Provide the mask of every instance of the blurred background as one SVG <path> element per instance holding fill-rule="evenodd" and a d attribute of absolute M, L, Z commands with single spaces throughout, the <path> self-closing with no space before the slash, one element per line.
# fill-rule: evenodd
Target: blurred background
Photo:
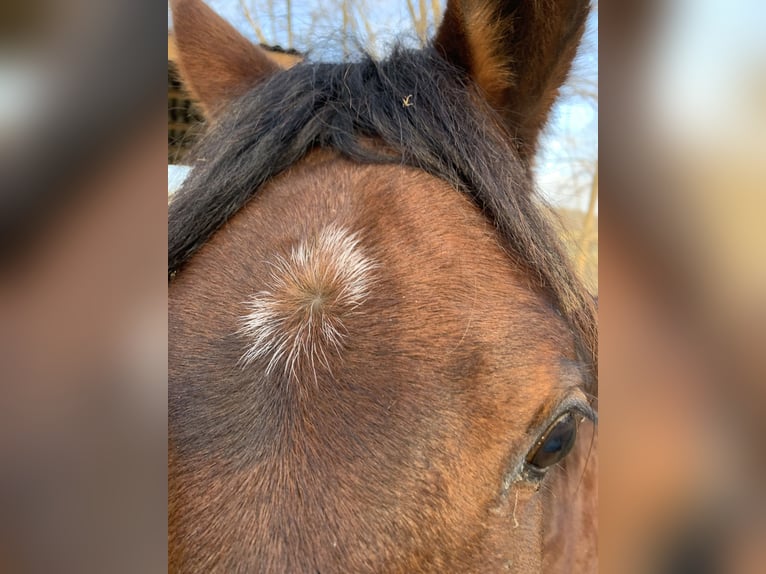
<path fill-rule="evenodd" d="M 622 1 L 597 7 L 564 100 L 557 108 L 536 167 L 540 187 L 567 226 L 573 256 L 594 289 L 597 254 L 600 315 L 600 538 L 602 571 L 625 573 L 757 573 L 766 561 L 766 447 L 766 255 L 766 44 L 766 4 L 757 0 Z M 0 13 L 0 338 L 0 572 L 152 572 L 166 569 L 166 191 L 183 178 L 182 155 L 191 121 L 168 103 L 173 95 L 185 107 L 183 87 L 172 83 L 172 21 L 160 3 L 137 0 L 28 0 L 3 3 Z M 427 37 L 443 6 L 441 2 L 245 2 L 211 3 L 251 39 L 317 59 L 352 57 L 364 46 L 381 56 L 398 33 L 414 44 Z"/>
<path fill-rule="evenodd" d="M 766 415 L 766 224 L 766 68 L 765 3 L 746 0 L 727 2 L 677 0 L 662 2 L 623 2 L 602 5 L 600 35 L 601 216 L 600 221 L 600 460 L 601 558 L 606 572 L 762 572 L 766 563 L 765 461 Z"/>

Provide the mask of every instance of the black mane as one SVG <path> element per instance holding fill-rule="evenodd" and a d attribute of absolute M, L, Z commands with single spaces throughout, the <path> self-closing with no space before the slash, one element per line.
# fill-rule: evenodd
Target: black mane
<path fill-rule="evenodd" d="M 524 165 L 511 144 L 508 130 L 459 71 L 442 59 L 433 48 L 417 51 L 399 48 L 384 62 L 365 57 L 357 63 L 331 64 L 305 62 L 277 74 L 238 100 L 199 145 L 194 169 L 169 206 L 168 237 L 168 272 L 171 279 L 191 256 L 270 179 L 318 147 L 329 147 L 358 162 L 398 162 L 422 169 L 451 183 L 458 191 L 467 193 L 495 224 L 508 249 L 526 267 L 572 327 L 584 358 L 595 372 L 596 335 L 594 303 L 572 271 L 558 239 L 535 196 L 529 166 Z M 384 142 L 386 152 L 368 142 Z"/>

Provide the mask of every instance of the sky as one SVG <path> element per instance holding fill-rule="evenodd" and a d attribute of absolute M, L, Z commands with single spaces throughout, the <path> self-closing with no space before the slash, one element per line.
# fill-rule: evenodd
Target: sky
<path fill-rule="evenodd" d="M 565 88 L 559 101 L 552 113 L 550 122 L 542 141 L 536 167 L 538 186 L 544 198 L 554 205 L 584 210 L 587 204 L 593 167 L 597 157 L 597 97 L 588 99 L 572 94 L 573 90 Z M 342 56 L 341 37 L 342 20 L 339 10 L 327 10 L 328 0 L 292 0 L 294 47 L 302 51 L 311 48 L 314 59 L 337 60 Z M 384 54 L 395 38 L 416 39 L 405 1 L 377 1 L 366 0 L 364 12 L 376 39 L 374 49 L 377 54 Z M 576 84 L 589 86 L 592 92 L 597 90 L 598 62 L 597 54 L 598 46 L 597 34 L 598 15 L 595 11 L 588 22 L 588 28 L 572 74 L 577 80 Z M 285 1 L 273 0 L 273 19 L 269 15 L 268 2 L 243 0 L 260 26 L 269 43 L 287 47 Z M 256 41 L 256 36 L 239 0 L 207 0 L 208 4 L 251 40 Z M 169 167 L 169 187 L 180 185 L 184 174 L 178 170 Z M 168 26 L 172 26 L 171 15 L 168 11 Z M 364 29 L 360 28 L 360 35 L 364 36 Z M 310 37 L 311 45 L 305 40 Z"/>

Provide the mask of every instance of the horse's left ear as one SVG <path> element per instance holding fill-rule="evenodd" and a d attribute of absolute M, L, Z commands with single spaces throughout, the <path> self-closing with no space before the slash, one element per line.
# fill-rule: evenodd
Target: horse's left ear
<path fill-rule="evenodd" d="M 449 61 L 465 71 L 481 89 L 491 106 L 501 114 L 515 139 L 520 155 L 526 162 L 530 162 L 536 150 L 538 137 L 560 88 L 567 76 L 583 32 L 590 7 L 590 0 L 449 0 L 443 19 L 434 40 L 434 46 Z"/>
<path fill-rule="evenodd" d="M 265 79 L 281 69 L 277 64 L 270 60 L 265 51 L 249 41 L 201 0 L 170 0 L 173 17 L 173 25 L 183 79 L 208 117 L 213 117 L 225 107 L 226 103 L 243 94 Z"/>

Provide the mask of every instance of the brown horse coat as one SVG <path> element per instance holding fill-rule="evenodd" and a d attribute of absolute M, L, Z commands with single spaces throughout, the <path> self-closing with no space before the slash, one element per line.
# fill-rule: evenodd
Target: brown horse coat
<path fill-rule="evenodd" d="M 456 184 L 404 162 L 364 163 L 339 145 L 312 145 L 256 186 L 214 154 L 202 157 L 194 170 L 202 173 L 171 203 L 169 263 L 169 556 L 170 571 L 317 572 L 595 572 L 595 459 L 590 422 L 567 459 L 544 470 L 531 464 L 540 448 L 561 448 L 551 436 L 564 416 L 593 417 L 595 327 L 592 302 L 573 277 L 533 204 L 528 168 L 538 134 L 576 48 L 588 9 L 585 2 L 498 3 L 450 3 L 429 61 L 445 58 L 453 72 L 470 77 L 466 113 L 486 113 L 487 137 L 517 136 L 504 143 L 514 187 L 503 192 L 515 202 L 501 207 L 455 191 Z M 291 79 L 264 62 L 261 54 L 198 1 L 172 2 L 182 66 L 194 91 L 213 118 L 213 140 L 242 124 L 248 91 L 266 77 Z M 392 156 L 391 143 L 364 132 L 353 144 L 373 155 Z M 440 114 L 420 93 L 396 100 L 405 113 Z M 237 178 L 255 187 L 216 211 L 202 206 L 226 196 Z M 355 81 L 376 68 L 346 68 L 352 100 Z M 488 148 L 475 158 L 502 171 Z M 282 88 L 269 80 L 251 96 Z"/>

